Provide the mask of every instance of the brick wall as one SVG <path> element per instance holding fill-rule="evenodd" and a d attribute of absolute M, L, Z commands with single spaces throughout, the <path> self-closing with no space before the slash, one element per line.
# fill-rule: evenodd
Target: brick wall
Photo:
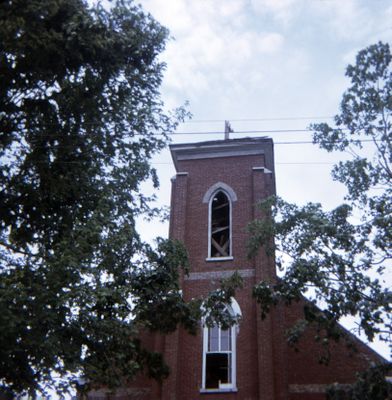
<path fill-rule="evenodd" d="M 318 360 L 324 351 L 320 343 L 315 341 L 316 330 L 312 329 L 307 330 L 304 335 L 300 340 L 297 352 L 294 348 L 287 346 L 287 365 L 290 399 L 294 400 L 302 398 L 317 399 L 322 398 L 327 385 L 334 383 L 351 383 L 355 381 L 357 372 L 364 371 L 373 363 L 379 363 L 385 361 L 382 357 L 354 336 L 345 331 L 343 327 L 341 329 L 347 333 L 349 338 L 356 349 L 356 352 L 349 348 L 344 340 L 330 343 L 330 360 L 328 365 L 320 364 Z M 290 327 L 299 319 L 303 318 L 303 308 L 306 303 L 305 299 L 284 309 L 286 325 L 286 329 Z M 309 397 L 303 397 L 307 392 Z"/>

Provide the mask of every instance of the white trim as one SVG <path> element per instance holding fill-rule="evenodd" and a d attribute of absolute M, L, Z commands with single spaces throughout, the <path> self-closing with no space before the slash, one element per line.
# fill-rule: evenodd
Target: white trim
<path fill-rule="evenodd" d="M 230 383 L 224 384 L 220 383 L 218 388 L 206 388 L 206 364 L 207 356 L 210 352 L 208 350 L 209 330 L 211 327 L 203 326 L 203 351 L 202 384 L 202 390 L 211 391 L 232 391 L 236 386 L 236 345 L 237 327 L 238 326 L 234 325 L 229 328 L 230 330 L 231 347 L 230 351 L 221 351 L 221 329 L 219 326 L 218 347 L 219 351 L 211 353 L 220 353 L 229 355 L 230 379 Z"/>
<path fill-rule="evenodd" d="M 208 201 L 208 256 L 205 261 L 224 261 L 228 260 L 233 259 L 232 238 L 232 202 L 237 200 L 235 193 L 230 187 L 224 184 L 219 182 L 211 187 L 207 192 L 203 199 L 203 203 L 207 194 L 211 194 Z M 220 192 L 224 193 L 228 199 L 229 203 L 229 250 L 230 248 L 229 256 L 223 257 L 211 257 L 211 218 L 212 212 L 211 214 L 212 203 L 214 196 Z M 224 185 L 232 191 L 231 195 L 221 186 Z M 235 196 L 235 200 L 231 200 L 233 195 Z M 213 192 L 211 189 L 217 187 Z"/>
<path fill-rule="evenodd" d="M 231 357 L 231 388 L 235 388 L 236 386 L 236 337 L 239 332 L 238 331 L 238 326 L 234 324 L 231 328 L 231 350 L 232 348 Z"/>
<path fill-rule="evenodd" d="M 206 362 L 208 350 L 209 332 L 209 327 L 204 324 L 204 320 L 202 320 L 203 325 L 202 366 L 202 386 L 200 389 L 200 393 L 208 393 L 231 392 L 237 392 L 236 371 L 236 358 L 237 348 L 236 344 L 237 340 L 237 336 L 239 332 L 239 328 L 237 324 L 230 327 L 231 351 L 223 351 L 223 353 L 227 353 L 231 355 L 230 376 L 230 383 L 224 384 L 220 384 L 218 388 L 206 388 Z M 237 301 L 232 297 L 229 304 L 226 306 L 231 315 L 237 317 L 242 315 L 240 307 Z M 218 345 L 219 353 L 221 346 L 220 342 L 221 338 L 221 330 L 219 327 Z"/>
<path fill-rule="evenodd" d="M 204 389 L 202 388 L 198 391 L 201 393 L 225 393 L 234 392 L 238 392 L 238 391 L 237 387 L 231 387 L 233 388 L 225 389 L 222 388 L 218 389 Z"/>
<path fill-rule="evenodd" d="M 206 260 L 208 262 L 212 262 L 229 261 L 234 259 L 234 257 L 232 256 L 226 256 L 224 257 L 207 257 Z"/>
<path fill-rule="evenodd" d="M 266 174 L 272 174 L 272 171 L 265 167 L 253 167 L 252 170 L 255 171 L 262 171 Z"/>
<path fill-rule="evenodd" d="M 233 202 L 237 201 L 237 196 L 233 189 L 228 185 L 222 182 L 217 182 L 209 188 L 203 197 L 202 203 L 209 203 L 213 195 L 220 190 L 226 193 L 226 194 L 231 200 Z"/>
<path fill-rule="evenodd" d="M 169 146 L 176 170 L 179 166 L 179 161 L 184 160 L 191 160 L 206 159 L 226 157 L 235 157 L 240 156 L 269 154 L 272 151 L 273 147 L 272 139 L 264 137 L 262 138 L 254 138 L 234 139 L 225 141 L 221 140 L 198 143 L 180 144 L 173 144 Z"/>
<path fill-rule="evenodd" d="M 206 359 L 205 354 L 207 353 L 208 339 L 208 328 L 207 330 L 205 326 L 203 326 L 203 347 L 202 366 L 202 388 L 205 389 L 206 385 Z"/>
<path fill-rule="evenodd" d="M 230 300 L 230 306 L 234 315 L 234 316 L 238 316 L 242 317 L 242 313 L 240 307 L 238 303 L 234 297 L 231 297 Z"/>

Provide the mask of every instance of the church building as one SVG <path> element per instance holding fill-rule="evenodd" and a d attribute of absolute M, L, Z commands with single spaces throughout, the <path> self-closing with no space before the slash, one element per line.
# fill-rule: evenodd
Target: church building
<path fill-rule="evenodd" d="M 261 251 L 256 257 L 248 259 L 246 247 L 248 236 L 246 225 L 258 216 L 257 202 L 275 193 L 274 153 L 272 138 L 255 138 L 231 139 L 196 143 L 170 145 L 176 174 L 172 181 L 170 237 L 182 241 L 187 248 L 190 264 L 190 274 L 181 278 L 181 287 L 186 300 L 201 297 L 219 286 L 219 280 L 238 270 L 245 284 L 227 306 L 227 312 L 241 316 L 239 323 L 226 330 L 219 326 L 207 327 L 201 320 L 198 334 L 194 337 L 181 329 L 166 337 L 155 338 L 152 343 L 155 350 L 162 352 L 171 372 L 169 377 L 160 384 L 142 378 L 124 393 L 123 399 L 176 400 L 301 400 L 324 400 L 327 385 L 337 382 L 342 384 L 354 382 L 357 372 L 367 369 L 372 363 L 385 361 L 376 353 L 353 336 L 358 352 L 352 353 L 343 342 L 332 345 L 332 357 L 328 366 L 319 364 L 319 355 L 323 350 L 314 340 L 314 332 L 307 332 L 301 341 L 298 352 L 288 346 L 284 331 L 302 317 L 303 307 L 306 301 L 288 306 L 277 306 L 263 321 L 260 316 L 260 309 L 252 295 L 252 287 L 261 280 L 275 281 L 276 269 L 273 258 Z"/>

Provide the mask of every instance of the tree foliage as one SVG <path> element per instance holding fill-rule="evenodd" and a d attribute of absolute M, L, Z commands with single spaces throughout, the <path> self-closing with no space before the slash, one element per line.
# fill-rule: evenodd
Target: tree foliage
<path fill-rule="evenodd" d="M 368 370 L 359 374 L 356 383 L 349 385 L 342 385 L 336 384 L 329 387 L 326 394 L 328 400 L 387 400 L 392 398 L 392 383 L 384 378 L 390 375 L 392 365 L 390 364 L 381 365 L 372 367 Z"/>
<path fill-rule="evenodd" d="M 254 295 L 261 305 L 264 317 L 273 305 L 281 301 L 288 303 L 299 300 L 304 292 L 315 306 L 319 305 L 324 310 L 321 314 L 316 308 L 305 313 L 302 327 L 315 323 L 324 333 L 325 342 L 332 338 L 337 339 L 343 334 L 343 330 L 336 330 L 336 322 L 346 316 L 356 317 L 357 332 L 365 334 L 369 340 L 380 338 L 391 343 L 392 320 L 391 307 L 392 292 L 384 280 L 391 267 L 392 211 L 392 60 L 389 44 L 378 43 L 359 52 L 354 65 L 348 66 L 346 74 L 351 79 L 351 85 L 343 96 L 334 128 L 325 123 L 312 125 L 315 143 L 325 150 L 352 155 L 347 161 L 341 161 L 333 168 L 332 175 L 334 179 L 345 184 L 347 191 L 345 203 L 330 211 L 325 211 L 320 204 L 309 203 L 303 206 L 288 203 L 280 199 L 270 199 L 262 204 L 265 216 L 272 212 L 271 217 L 254 221 L 249 227 L 251 238 L 249 245 L 251 255 L 263 245 L 270 254 L 276 253 L 277 266 L 282 270 L 282 277 L 276 282 L 261 282 L 254 288 Z M 298 326 L 293 328 L 292 335 L 298 333 Z"/>
<path fill-rule="evenodd" d="M 191 332 L 195 331 L 200 313 L 200 302 L 186 303 L 181 296 L 178 280 L 180 269 L 186 266 L 186 253 L 179 243 L 160 240 L 155 249 L 143 243 L 136 229 L 136 219 L 140 216 L 154 217 L 159 212 L 140 188 L 141 183 L 149 180 L 158 187 L 156 174 L 150 163 L 152 155 L 167 145 L 168 135 L 186 114 L 182 108 L 173 114 L 165 113 L 159 92 L 164 66 L 158 59 L 168 38 L 168 31 L 130 1 L 116 1 L 108 11 L 99 4 L 90 7 L 85 0 L 7 0 L 0 3 L 0 332 L 0 386 L 13 395 L 28 392 L 32 395 L 49 387 L 68 388 L 73 377 L 83 375 L 89 384 L 121 385 L 140 370 L 158 379 L 168 374 L 161 355 L 148 352 L 139 342 L 138 333 L 145 330 L 169 333 L 181 324 Z"/>

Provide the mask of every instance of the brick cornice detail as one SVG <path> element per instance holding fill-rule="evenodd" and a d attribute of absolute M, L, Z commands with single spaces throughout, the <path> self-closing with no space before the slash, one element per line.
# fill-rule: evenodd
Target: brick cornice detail
<path fill-rule="evenodd" d="M 184 280 L 206 280 L 226 278 L 230 277 L 233 273 L 238 272 L 241 277 L 246 278 L 255 276 L 255 270 L 253 269 L 243 269 L 241 270 L 230 270 L 218 271 L 198 272 L 194 272 L 189 274 L 189 276 L 185 276 Z"/>

